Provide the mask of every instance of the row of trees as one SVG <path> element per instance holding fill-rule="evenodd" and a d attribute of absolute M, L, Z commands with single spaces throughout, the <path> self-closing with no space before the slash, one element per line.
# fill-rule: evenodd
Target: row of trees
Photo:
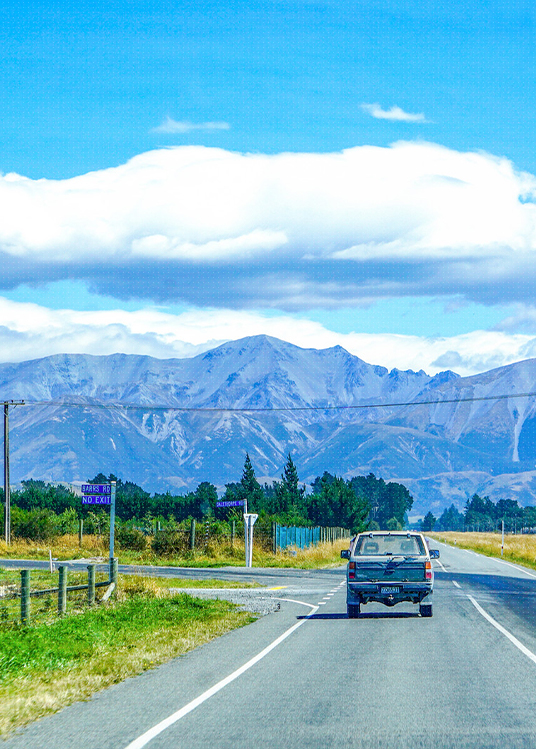
<path fill-rule="evenodd" d="M 300 481 L 296 467 L 289 453 L 280 481 L 261 486 L 257 480 L 250 457 L 246 454 L 242 476 L 239 482 L 227 484 L 222 501 L 247 501 L 248 510 L 283 524 L 335 526 L 345 527 L 357 532 L 369 528 L 401 529 L 407 521 L 407 512 L 412 508 L 413 500 L 406 487 L 396 483 L 388 483 L 372 474 L 345 479 L 326 472 L 314 480 L 309 493 Z M 188 518 L 201 519 L 207 517 L 223 520 L 241 516 L 243 508 L 220 508 L 216 506 L 219 499 L 216 487 L 208 482 L 202 482 L 195 490 L 182 495 L 174 495 L 169 492 L 151 494 L 132 482 L 100 473 L 87 483 L 101 483 L 113 480 L 117 481 L 116 512 L 118 519 L 125 521 L 163 519 L 181 522 Z M 22 489 L 11 493 L 12 511 L 15 533 L 17 522 L 29 524 L 31 519 L 28 513 L 40 512 L 40 522 L 44 524 L 47 514 L 63 517 L 63 525 L 71 527 L 76 519 L 82 518 L 93 527 L 96 518 L 107 510 L 81 504 L 80 498 L 67 488 L 48 484 L 42 481 L 29 480 L 22 482 Z"/>
<path fill-rule="evenodd" d="M 536 528 L 536 506 L 523 507 L 515 499 L 500 499 L 495 503 L 488 497 L 481 497 L 475 493 L 465 504 L 465 512 L 461 512 L 453 505 L 443 511 L 439 519 L 435 518 L 431 512 L 427 513 L 422 522 L 422 530 L 481 531 L 494 531 L 500 529 L 503 520 L 506 532 L 513 532 L 527 528 Z"/>

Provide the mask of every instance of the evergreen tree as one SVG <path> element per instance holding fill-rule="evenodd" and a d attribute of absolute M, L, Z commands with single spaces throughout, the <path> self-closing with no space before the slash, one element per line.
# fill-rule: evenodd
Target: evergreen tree
<path fill-rule="evenodd" d="M 464 525 L 464 517 L 462 513 L 457 510 L 453 503 L 450 507 L 445 509 L 442 514 L 437 523 L 437 529 L 447 531 L 463 531 Z"/>
<path fill-rule="evenodd" d="M 536 527 L 536 507 L 532 506 L 528 506 L 523 509 L 523 524 L 525 527 L 532 528 Z"/>
<path fill-rule="evenodd" d="M 421 529 L 423 532 L 432 531 L 437 520 L 430 510 L 424 517 L 421 522 Z"/>
<path fill-rule="evenodd" d="M 240 483 L 240 490 L 241 498 L 247 500 L 248 512 L 254 511 L 258 512 L 263 509 L 264 499 L 264 494 L 256 478 L 254 470 L 248 452 L 246 455 L 242 477 Z"/>
<path fill-rule="evenodd" d="M 365 477 L 361 476 L 351 478 L 350 483 L 358 496 L 364 496 L 369 502 L 371 509 L 371 520 L 378 524 L 381 529 L 388 529 L 387 524 L 394 519 L 401 528 L 406 523 L 406 514 L 411 508 L 413 504 L 413 498 L 406 487 L 396 482 L 386 483 L 382 478 L 376 478 L 372 472 Z"/>
<path fill-rule="evenodd" d="M 276 512 L 281 513 L 285 513 L 290 511 L 299 512 L 302 508 L 302 500 L 305 493 L 305 487 L 299 488 L 299 479 L 296 467 L 289 452 L 284 469 L 281 482 L 274 482 Z"/>
<path fill-rule="evenodd" d="M 216 507 L 216 503 L 218 500 L 217 490 L 215 486 L 209 482 L 202 482 L 196 489 L 194 494 L 195 498 L 195 502 L 200 511 L 202 516 L 210 515 L 214 515 Z"/>
<path fill-rule="evenodd" d="M 489 497 L 481 497 L 475 493 L 471 498 L 467 500 L 465 508 L 465 526 L 467 530 L 486 531 L 490 531 L 496 529 L 496 509 L 494 504 Z"/>
<path fill-rule="evenodd" d="M 364 531 L 367 525 L 366 521 L 370 511 L 370 504 L 363 495 L 357 495 L 351 483 L 325 472 L 319 482 L 316 479 L 313 483 L 316 492 L 305 498 L 307 515 L 314 524 L 343 527 L 351 529 L 353 533 Z"/>

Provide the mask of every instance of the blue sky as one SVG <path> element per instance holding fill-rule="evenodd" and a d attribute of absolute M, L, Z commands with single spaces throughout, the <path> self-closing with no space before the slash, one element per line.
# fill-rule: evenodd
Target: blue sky
<path fill-rule="evenodd" d="M 1 316 L 0 359 L 58 352 L 58 347 L 97 353 L 99 340 L 107 340 L 103 354 L 117 347 L 134 354 L 143 337 L 145 352 L 160 356 L 190 354 L 223 339 L 257 332 L 276 334 L 300 345 L 340 343 L 373 363 L 434 370 L 451 360 L 463 374 L 532 355 L 536 324 L 533 296 L 535 133 L 535 10 L 530 2 L 220 2 L 30 3 L 7 0 L 0 11 L 2 114 L 0 122 L 0 172 L 4 175 L 0 208 Z M 80 312 L 100 314 L 80 329 Z M 386 336 L 397 336 L 397 346 L 386 346 Z"/>

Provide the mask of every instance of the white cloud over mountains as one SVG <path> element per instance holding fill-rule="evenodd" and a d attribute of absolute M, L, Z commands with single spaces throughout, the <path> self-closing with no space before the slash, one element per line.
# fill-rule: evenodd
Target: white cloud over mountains
<path fill-rule="evenodd" d="M 424 114 L 422 113 L 410 113 L 406 112 L 398 106 L 393 106 L 388 110 L 383 109 L 380 104 L 376 103 L 370 104 L 364 103 L 360 105 L 363 110 L 375 118 L 393 121 L 397 121 L 419 123 L 424 123 L 428 122 Z"/>
<path fill-rule="evenodd" d="M 336 333 L 316 322 L 287 315 L 271 316 L 235 310 L 194 310 L 175 315 L 151 308 L 130 312 L 119 310 L 90 311 L 52 310 L 34 304 L 13 302 L 0 297 L 0 361 L 23 361 L 60 353 L 83 353 L 101 355 L 116 353 L 139 354 L 163 358 L 179 358 L 193 356 L 226 341 L 259 334 L 271 335 L 304 348 L 327 348 L 338 345 L 371 364 L 383 365 L 388 368 L 424 370 L 431 375 L 449 368 L 462 375 L 470 375 L 536 356 L 536 337 L 495 331 L 478 331 L 456 336 L 435 338 L 386 334 Z"/>
<path fill-rule="evenodd" d="M 229 123 L 220 121 L 196 123 L 188 121 L 177 121 L 167 116 L 161 124 L 151 130 L 151 132 L 158 133 L 167 133 L 171 134 L 176 133 L 185 133 L 197 130 L 205 131 L 224 130 L 229 130 L 230 127 Z"/>
<path fill-rule="evenodd" d="M 429 143 L 401 142 L 387 148 L 365 146 L 327 154 L 287 153 L 272 155 L 234 153 L 219 149 L 191 146 L 157 150 L 139 155 L 123 165 L 65 180 L 33 180 L 11 173 L 0 178 L 0 288 L 12 288 L 20 283 L 75 278 L 87 280 L 94 290 L 125 298 L 133 296 L 155 300 L 183 300 L 193 304 L 240 308 L 276 307 L 287 310 L 357 304 L 364 299 L 405 295 L 455 294 L 490 303 L 500 300 L 527 302 L 533 296 L 536 236 L 536 178 L 517 171 L 509 161 L 481 153 L 461 153 Z"/>

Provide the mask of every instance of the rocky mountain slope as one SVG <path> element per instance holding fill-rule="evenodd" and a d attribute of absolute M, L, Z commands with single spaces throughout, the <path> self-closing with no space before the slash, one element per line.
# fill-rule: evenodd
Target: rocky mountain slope
<path fill-rule="evenodd" d="M 414 495 L 416 515 L 432 509 L 436 514 L 453 501 L 460 507 L 474 491 L 498 497 L 517 497 L 523 504 L 536 503 L 536 397 L 485 400 L 492 396 L 536 391 L 536 360 L 528 360 L 466 379 L 448 371 L 432 377 L 423 372 L 391 370 L 368 364 L 339 347 L 323 350 L 305 350 L 273 338 L 258 336 L 231 342 L 190 359 L 160 360 L 144 356 L 59 355 L 22 363 L 0 365 L 0 391 L 3 399 L 24 399 L 28 405 L 11 410 L 11 472 L 13 482 L 29 477 L 51 480 L 84 480 L 100 471 L 114 473 L 153 490 L 191 488 L 204 479 L 219 485 L 240 479 L 245 452 L 249 451 L 259 479 L 278 478 L 290 450 L 303 480 L 308 482 L 325 470 L 347 477 L 370 472 L 406 483 Z M 433 400 L 441 404 L 421 404 Z"/>

